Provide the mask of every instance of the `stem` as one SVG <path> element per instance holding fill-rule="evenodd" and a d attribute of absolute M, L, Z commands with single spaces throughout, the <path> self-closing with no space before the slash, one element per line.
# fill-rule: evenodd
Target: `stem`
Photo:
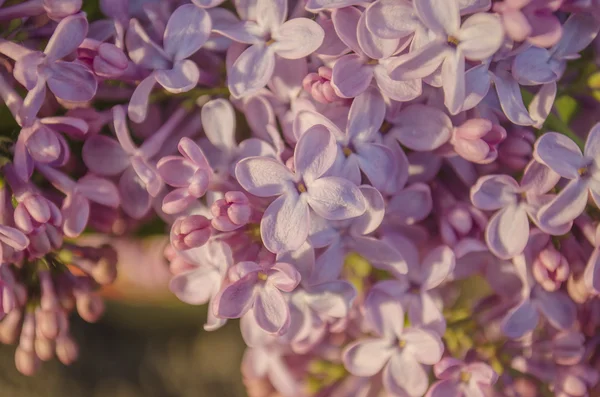
<path fill-rule="evenodd" d="M 208 96 L 219 95 L 229 95 L 229 91 L 227 87 L 215 87 L 211 88 L 201 88 L 193 89 L 187 92 L 179 94 L 172 94 L 165 90 L 160 91 L 155 93 L 150 96 L 150 103 L 160 102 L 164 100 L 176 97 L 181 97 L 189 99 L 196 99 L 204 95 L 210 95 Z"/>

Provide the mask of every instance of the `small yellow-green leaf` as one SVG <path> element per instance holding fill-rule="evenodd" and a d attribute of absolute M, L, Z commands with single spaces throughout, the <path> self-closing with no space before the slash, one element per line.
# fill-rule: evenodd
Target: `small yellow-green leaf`
<path fill-rule="evenodd" d="M 560 117 L 565 123 L 569 123 L 573 118 L 576 114 L 578 110 L 578 105 L 576 100 L 570 96 L 564 95 L 557 98 L 555 102 L 555 107 Z"/>

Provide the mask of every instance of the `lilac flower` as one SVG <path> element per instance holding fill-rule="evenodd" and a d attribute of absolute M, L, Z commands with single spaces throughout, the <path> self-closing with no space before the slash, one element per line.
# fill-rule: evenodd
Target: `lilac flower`
<path fill-rule="evenodd" d="M 487 364 L 480 362 L 475 362 L 467 364 L 452 358 L 444 358 L 434 366 L 435 375 L 440 381 L 434 383 L 428 391 L 425 397 L 474 397 L 481 396 L 486 394 L 486 388 L 492 386 L 496 381 L 498 376 L 494 370 Z"/>
<path fill-rule="evenodd" d="M 228 269 L 232 266 L 233 262 L 232 253 L 228 245 L 220 242 L 210 242 L 204 245 L 180 252 L 180 256 L 190 265 L 189 269 L 177 275 L 170 281 L 169 288 L 179 299 L 187 303 L 197 305 L 209 303 L 208 318 L 204 328 L 207 330 L 215 330 L 225 324 L 225 320 L 217 317 L 212 309 L 215 301 L 214 300 L 220 290 L 226 278 Z"/>
<path fill-rule="evenodd" d="M 229 23 L 214 27 L 215 31 L 240 43 L 250 44 L 249 48 L 242 52 L 230 68 L 228 78 L 228 87 L 233 96 L 239 98 L 255 93 L 266 85 L 274 72 L 276 56 L 287 59 L 297 59 L 304 58 L 321 46 L 324 38 L 324 30 L 315 22 L 306 18 L 294 18 L 286 22 L 288 11 L 288 2 L 283 0 L 258 0 L 256 4 L 256 21 L 244 21 L 234 24 Z"/>
<path fill-rule="evenodd" d="M 129 117 L 135 122 L 140 123 L 146 118 L 149 96 L 155 84 L 159 84 L 169 92 L 176 94 L 189 91 L 197 85 L 200 74 L 197 64 L 186 58 L 188 58 L 198 51 L 207 40 L 211 31 L 212 23 L 209 15 L 205 10 L 190 4 L 184 4 L 176 9 L 171 15 L 164 30 L 163 45 L 159 45 L 154 42 L 136 19 L 132 19 L 125 39 L 129 56 L 135 63 L 152 71 L 149 76 L 142 80 L 137 87 L 131 98 L 128 109 Z"/>
<path fill-rule="evenodd" d="M 282 292 L 292 292 L 300 281 L 300 273 L 290 264 L 279 262 L 272 265 L 262 265 L 252 262 L 240 262 L 232 267 L 229 271 L 230 284 L 224 287 L 215 298 L 214 313 L 220 318 L 239 318 L 251 309 L 258 325 L 268 333 L 281 334 L 286 332 L 289 326 L 290 318 L 289 308 Z"/>
<path fill-rule="evenodd" d="M 171 231 L 170 238 L 173 248 L 183 251 L 202 246 L 208 241 L 211 235 L 210 222 L 207 218 L 202 215 L 191 215 L 182 217 L 176 219 L 172 226 Z"/>
<path fill-rule="evenodd" d="M 443 246 L 437 247 L 429 252 L 419 265 L 418 254 L 413 244 L 404 238 L 396 238 L 395 243 L 407 263 L 408 271 L 407 275 L 394 274 L 398 279 L 381 281 L 372 288 L 369 296 L 367 305 L 371 305 L 379 300 L 381 295 L 392 297 L 399 300 L 407 311 L 412 324 L 434 331 L 440 335 L 444 334 L 446 326 L 444 317 L 435 300 L 435 295 L 432 290 L 439 286 L 453 271 L 455 264 L 455 255 L 449 247 Z"/>
<path fill-rule="evenodd" d="M 563 190 L 550 202 L 541 208 L 538 216 L 542 227 L 555 227 L 570 222 L 583 212 L 590 194 L 596 205 L 600 207 L 600 124 L 596 124 L 589 133 L 583 153 L 571 139 L 559 133 L 547 133 L 538 139 L 535 145 L 534 156 L 538 161 L 546 165 L 562 177 L 571 180 Z"/>
<path fill-rule="evenodd" d="M 66 175 L 50 167 L 39 165 L 38 169 L 55 187 L 66 195 L 62 205 L 63 221 L 63 231 L 66 236 L 71 237 L 77 237 L 82 233 L 87 225 L 90 214 L 90 202 L 94 202 L 100 204 L 113 208 L 117 208 L 120 203 L 120 199 L 117 187 L 111 181 L 89 174 L 81 178 L 76 182 L 72 180 Z"/>
<path fill-rule="evenodd" d="M 384 323 L 383 331 L 379 337 L 362 339 L 354 342 L 345 348 L 342 359 L 349 372 L 355 375 L 364 377 L 373 376 L 383 370 L 383 385 L 388 393 L 397 395 L 422 396 L 426 391 L 429 384 L 424 366 L 436 364 L 441 358 L 444 349 L 440 337 L 431 331 L 414 327 L 404 328 L 404 314 L 400 305 L 396 302 L 383 302 L 380 309 Z"/>
<path fill-rule="evenodd" d="M 571 327 L 576 319 L 576 307 L 573 301 L 561 291 L 547 291 L 536 282 L 531 272 L 534 258 L 538 255 L 539 251 L 549 243 L 549 236 L 538 229 L 534 229 L 530 233 L 526 249 L 524 253 L 512 259 L 523 284 L 519 303 L 505 315 L 501 325 L 503 333 L 510 338 L 518 339 L 535 329 L 542 313 L 552 326 L 560 330 L 565 330 Z"/>
<path fill-rule="evenodd" d="M 147 213 L 151 204 L 150 197 L 155 197 L 163 187 L 163 182 L 155 167 L 151 158 L 160 150 L 161 146 L 185 115 L 184 109 L 178 109 L 161 128 L 159 128 L 153 136 L 145 141 L 140 147 L 136 148 L 130 136 L 126 123 L 125 112 L 121 106 L 115 106 L 113 110 L 114 126 L 118 141 L 102 135 L 93 136 L 85 142 L 82 152 L 83 160 L 90 171 L 103 176 L 121 175 L 119 181 L 119 191 L 122 200 L 121 204 L 123 209 L 129 216 L 139 219 Z"/>
<path fill-rule="evenodd" d="M 540 206 L 544 204 L 549 200 L 551 196 L 544 196 L 556 183 L 559 178 L 557 174 L 540 164 L 531 162 L 527 168 L 520 185 L 511 177 L 506 175 L 490 175 L 481 177 L 471 189 L 471 200 L 476 207 L 483 210 L 500 210 L 491 217 L 486 228 L 486 241 L 491 251 L 497 256 L 503 259 L 509 259 L 521 253 L 526 246 L 529 233 L 529 217 L 545 231 L 558 235 L 566 233 L 572 227 L 570 222 L 548 226 L 540 221 Z"/>
<path fill-rule="evenodd" d="M 559 289 L 562 283 L 567 281 L 570 273 L 569 268 L 569 264 L 563 255 L 553 247 L 547 247 L 540 252 L 532 266 L 532 273 L 536 281 L 547 291 L 555 291 Z"/>
<path fill-rule="evenodd" d="M 399 164 L 394 152 L 381 143 L 382 139 L 379 129 L 383 122 L 385 113 L 385 103 L 380 93 L 375 88 L 370 88 L 354 100 L 350 109 L 347 126 L 345 132 L 340 131 L 335 124 L 318 113 L 304 111 L 299 113 L 294 124 L 296 135 L 301 137 L 304 132 L 315 125 L 323 125 L 332 132 L 337 142 L 337 152 L 336 159 L 332 167 L 326 174 L 345 178 L 358 185 L 361 183 L 361 171 L 365 174 L 375 188 L 388 191 L 395 180 L 395 175 Z"/>
<path fill-rule="evenodd" d="M 353 52 L 336 60 L 332 70 L 332 85 L 339 96 L 347 98 L 353 98 L 364 92 L 374 79 L 377 87 L 386 96 L 397 101 L 409 101 L 421 95 L 421 83 L 419 79 L 415 79 L 404 81 L 398 81 L 390 77 L 388 70 L 388 65 L 392 64 L 394 59 L 392 56 L 406 47 L 410 42 L 403 39 L 383 39 L 373 35 L 366 27 L 366 14 L 360 12 L 356 7 L 348 7 L 332 11 L 332 19 L 338 36 Z"/>
<path fill-rule="evenodd" d="M 459 5 L 457 0 L 415 0 L 414 5 L 417 14 L 428 30 L 428 34 L 433 39 L 427 39 L 427 44 L 401 57 L 390 66 L 392 78 L 402 80 L 426 77 L 434 73 L 441 65 L 443 86 L 445 98 L 444 102 L 451 114 L 457 114 L 461 109 L 466 98 L 465 75 L 465 59 L 472 61 L 482 61 L 491 56 L 499 49 L 503 42 L 504 38 L 503 28 L 498 18 L 492 14 L 480 13 L 471 16 L 461 25 Z"/>
<path fill-rule="evenodd" d="M 183 137 L 178 144 L 178 149 L 183 157 L 177 156 L 167 156 L 162 158 L 157 164 L 157 172 L 166 184 L 177 188 L 165 196 L 163 200 L 162 208 L 165 213 L 170 214 L 178 213 L 186 209 L 194 202 L 205 194 L 211 181 L 212 175 L 212 170 L 202 150 L 191 139 Z"/>
<path fill-rule="evenodd" d="M 337 150 L 333 134 L 324 126 L 316 125 L 304 133 L 296 146 L 294 153 L 294 173 L 278 161 L 264 157 L 250 157 L 239 162 L 236 168 L 236 178 L 245 190 L 256 196 L 263 197 L 279 196 L 268 207 L 261 221 L 261 237 L 266 248 L 275 253 L 299 248 L 308 236 L 310 224 L 310 208 L 326 220 L 341 220 L 359 216 L 365 211 L 365 202 L 357 186 L 344 178 L 324 176 L 334 163 Z"/>
<path fill-rule="evenodd" d="M 462 157 L 472 162 L 482 164 L 487 164 L 495 161 L 498 155 L 497 147 L 506 137 L 506 130 L 499 125 L 495 125 L 491 121 L 484 119 L 471 119 L 455 129 L 452 139 L 452 143 L 456 152 Z"/>
<path fill-rule="evenodd" d="M 76 50 L 86 37 L 88 29 L 88 24 L 84 13 L 79 13 L 65 18 L 59 23 L 43 53 L 36 51 L 30 51 L 16 59 L 14 74 L 15 79 L 29 90 L 19 115 L 21 122 L 25 125 L 29 124 L 30 120 L 36 116 L 45 99 L 46 85 L 58 99 L 73 102 L 85 102 L 93 98 L 97 89 L 97 81 L 92 72 L 83 64 L 76 62 L 69 62 L 60 60 Z"/>

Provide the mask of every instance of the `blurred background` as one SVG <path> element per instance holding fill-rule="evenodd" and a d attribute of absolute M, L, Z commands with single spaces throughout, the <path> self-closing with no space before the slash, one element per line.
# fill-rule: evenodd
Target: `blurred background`
<path fill-rule="evenodd" d="M 80 357 L 71 367 L 64 366 L 56 360 L 43 364 L 35 377 L 26 377 L 17 372 L 14 365 L 14 346 L 0 345 L 0 396 L 5 397 L 231 397 L 246 396 L 241 380 L 240 365 L 244 349 L 237 321 L 231 321 L 223 328 L 215 332 L 205 332 L 202 327 L 206 318 L 206 306 L 190 306 L 179 302 L 168 290 L 169 273 L 163 258 L 164 238 L 147 238 L 138 240 L 119 240 L 114 242 L 120 255 L 118 283 L 103 292 L 106 298 L 106 313 L 97 324 L 86 323 L 74 315 L 71 324 L 72 333 L 80 348 Z"/>

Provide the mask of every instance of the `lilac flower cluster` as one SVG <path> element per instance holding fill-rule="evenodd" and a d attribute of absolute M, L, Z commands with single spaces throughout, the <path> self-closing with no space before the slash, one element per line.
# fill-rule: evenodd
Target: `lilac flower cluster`
<path fill-rule="evenodd" d="M 74 309 L 87 321 L 96 321 L 104 308 L 95 290 L 116 279 L 116 253 L 110 246 L 88 247 L 76 239 L 88 230 L 115 235 L 134 234 L 158 219 L 170 227 L 170 243 L 165 252 L 173 276 L 169 287 L 178 298 L 192 305 L 209 304 L 205 330 L 217 330 L 230 319 L 238 319 L 247 350 L 241 368 L 250 396 L 395 396 L 408 397 L 594 396 L 600 372 L 600 123 L 578 135 L 556 115 L 555 100 L 577 84 L 569 68 L 587 59 L 600 28 L 600 0 L 306 0 L 235 0 L 230 4 L 220 0 L 99 0 L 100 12 L 86 13 L 84 1 L 29 0 L 0 7 L 0 95 L 13 117 L 16 132 L 0 139 L 0 341 L 19 344 L 15 356 L 17 369 L 27 375 L 55 355 L 66 365 L 77 357 L 77 347 L 68 330 L 68 314 Z"/>

